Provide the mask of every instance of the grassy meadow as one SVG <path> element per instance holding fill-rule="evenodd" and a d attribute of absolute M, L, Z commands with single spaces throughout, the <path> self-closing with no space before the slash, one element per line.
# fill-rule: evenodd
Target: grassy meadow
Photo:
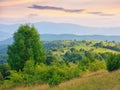
<path fill-rule="evenodd" d="M 64 82 L 59 85 L 55 87 L 49 87 L 49 86 L 45 84 L 46 85 L 34 85 L 26 87 L 20 86 L 22 87 L 17 87 L 13 89 L 10 90 L 120 90 L 120 70 L 115 71 L 113 72 L 109 72 L 105 70 L 101 70 L 103 71 L 99 71 L 92 73 L 88 73 L 82 77 L 81 78 L 77 78 Z"/>

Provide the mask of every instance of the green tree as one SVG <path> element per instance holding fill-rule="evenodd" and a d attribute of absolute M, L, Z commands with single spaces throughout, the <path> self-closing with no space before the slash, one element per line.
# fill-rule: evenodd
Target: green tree
<path fill-rule="evenodd" d="M 107 68 L 110 72 L 111 71 L 115 70 L 120 69 L 120 54 L 111 54 L 107 61 Z"/>
<path fill-rule="evenodd" d="M 51 65 L 53 61 L 54 62 L 57 62 L 57 58 L 55 56 L 51 55 L 49 56 L 47 56 L 46 63 L 47 65 Z"/>
<path fill-rule="evenodd" d="M 34 26 L 30 26 L 27 24 L 25 25 L 21 25 L 16 33 L 14 33 L 14 41 L 12 45 L 8 46 L 8 52 L 7 50 L 8 56 L 8 61 L 7 59 L 9 66 L 10 64 L 11 69 L 16 70 L 18 71 L 23 69 L 24 66 L 26 61 L 29 60 L 34 60 L 35 65 L 36 64 L 39 63 L 44 62 L 46 57 L 45 52 L 45 51 L 42 47 L 42 42 L 40 40 L 40 36 L 37 31 L 35 27 Z"/>
<path fill-rule="evenodd" d="M 75 51 L 75 48 L 71 48 L 70 51 L 73 52 Z"/>

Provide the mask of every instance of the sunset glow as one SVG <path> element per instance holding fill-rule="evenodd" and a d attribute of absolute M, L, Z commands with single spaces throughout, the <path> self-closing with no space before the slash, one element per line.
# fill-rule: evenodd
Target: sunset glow
<path fill-rule="evenodd" d="M 86 1 L 80 0 L 0 0 L 0 23 L 3 24 L 21 23 L 25 23 L 42 22 L 57 22 L 70 23 L 77 24 L 85 26 L 100 27 L 119 27 L 120 25 L 120 0 L 84 0 Z"/>

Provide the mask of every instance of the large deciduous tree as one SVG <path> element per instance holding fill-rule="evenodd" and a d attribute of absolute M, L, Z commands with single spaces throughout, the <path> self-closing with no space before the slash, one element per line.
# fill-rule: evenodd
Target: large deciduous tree
<path fill-rule="evenodd" d="M 16 70 L 18 71 L 23 69 L 24 66 L 26 61 L 29 60 L 34 60 L 35 65 L 36 64 L 39 63 L 44 62 L 46 57 L 45 52 L 45 51 L 42 47 L 42 42 L 40 40 L 40 36 L 37 31 L 35 27 L 34 26 L 30 26 L 27 24 L 25 25 L 21 25 L 18 29 L 18 31 L 14 33 L 14 41 L 12 45 L 8 46 L 8 52 L 7 50 L 8 56 L 8 64 L 10 65 L 11 69 Z"/>

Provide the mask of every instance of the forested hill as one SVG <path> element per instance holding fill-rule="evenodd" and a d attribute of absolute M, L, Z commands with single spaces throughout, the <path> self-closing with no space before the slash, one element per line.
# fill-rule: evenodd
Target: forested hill
<path fill-rule="evenodd" d="M 109 41 L 113 41 L 120 42 L 120 36 L 110 36 L 96 35 L 81 35 L 67 34 L 42 34 L 41 37 L 42 42 L 43 41 L 47 41 L 60 40 L 94 40 L 107 41 L 105 40 Z M 3 45 L 10 44 L 13 42 L 12 38 L 10 38 L 3 41 L 0 41 L 0 45 L 2 45 L 5 44 Z"/>
<path fill-rule="evenodd" d="M 41 37 L 42 40 L 45 41 L 59 40 L 95 40 L 106 41 L 104 40 L 111 41 L 120 41 L 120 36 L 111 36 L 97 35 L 81 35 L 67 34 L 42 34 Z"/>

